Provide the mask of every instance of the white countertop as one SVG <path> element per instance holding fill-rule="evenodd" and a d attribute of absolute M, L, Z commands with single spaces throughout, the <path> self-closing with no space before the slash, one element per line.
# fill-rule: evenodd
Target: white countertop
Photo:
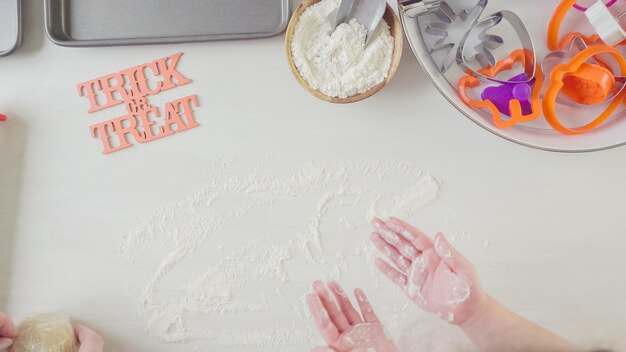
<path fill-rule="evenodd" d="M 212 183 L 248 176 L 255 168 L 272 179 L 286 181 L 300 169 L 316 167 L 335 172 L 345 166 L 358 170 L 360 166 L 387 167 L 394 174 L 404 163 L 441 181 L 439 195 L 408 219 L 430 233 L 443 231 L 455 238 L 457 247 L 477 265 L 487 291 L 521 314 L 589 347 L 602 342 L 613 348 L 626 348 L 626 275 L 626 230 L 623 201 L 626 196 L 626 148 L 578 155 L 543 152 L 515 145 L 486 132 L 454 110 L 424 76 L 407 46 L 397 75 L 382 92 L 363 102 L 347 106 L 332 105 L 316 99 L 299 86 L 289 70 L 284 53 L 283 36 L 259 40 L 160 46 L 75 49 L 57 47 L 47 40 L 43 31 L 43 10 L 38 1 L 24 1 L 25 35 L 23 48 L 11 56 L 0 60 L 0 111 L 10 116 L 0 127 L 0 308 L 19 320 L 32 313 L 59 311 L 85 322 L 106 336 L 109 352 L 192 350 L 205 351 L 305 351 L 311 343 L 275 347 L 255 342 L 249 347 L 227 346 L 239 336 L 235 329 L 228 344 L 201 338 L 187 343 L 164 344 L 157 334 L 145 332 L 148 320 L 159 314 L 138 311 L 140 296 L 171 247 L 163 238 L 146 238 L 144 254 L 129 262 L 117 252 L 124 236 L 145 222 L 179 224 L 198 217 L 183 201 L 203 189 L 212 191 Z M 324 270 L 340 260 L 330 245 L 350 251 L 355 243 L 367 243 L 367 203 L 340 204 L 339 211 L 329 211 L 320 233 L 327 244 L 323 266 L 305 262 L 289 230 L 308 227 L 320 198 L 316 191 L 294 200 L 283 194 L 265 208 L 259 195 L 243 193 L 235 201 L 255 203 L 257 215 L 237 218 L 225 235 L 211 237 L 165 280 L 158 293 L 166 302 L 186 293 L 183 284 L 245 244 L 270 242 L 286 245 L 293 260 L 282 263 L 288 279 L 279 298 L 274 283 L 244 286 L 242 294 L 262 296 L 260 312 L 214 313 L 185 318 L 189 330 L 206 337 L 220 327 L 260 328 L 269 327 L 308 329 L 308 318 L 296 314 L 312 279 L 338 277 L 350 289 L 358 285 L 366 289 L 384 320 L 398 323 L 391 330 L 402 338 L 404 350 L 447 350 L 460 338 L 453 329 L 414 309 L 407 310 L 400 321 L 393 314 L 406 302 L 396 289 L 368 269 L 365 256 L 338 270 Z M 185 53 L 178 68 L 194 81 L 153 98 L 156 105 L 190 94 L 197 94 L 201 103 L 196 113 L 199 128 L 108 155 L 102 155 L 99 141 L 91 137 L 87 126 L 124 114 L 122 106 L 87 115 L 87 100 L 77 95 L 76 84 L 181 51 Z M 411 186 L 411 174 L 402 179 L 407 185 L 393 184 L 393 175 L 379 184 L 383 198 L 390 188 Z M 351 187 L 350 180 L 371 177 L 366 174 L 331 183 L 329 188 Z M 158 211 L 164 209 L 174 217 L 165 221 Z M 353 225 L 338 226 L 345 215 Z M 210 211 L 225 210 L 217 203 Z"/>

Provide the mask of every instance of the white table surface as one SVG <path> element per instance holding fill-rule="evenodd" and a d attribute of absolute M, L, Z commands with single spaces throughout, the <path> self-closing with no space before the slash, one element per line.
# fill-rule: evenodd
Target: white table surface
<path fill-rule="evenodd" d="M 500 139 L 477 127 L 452 108 L 424 76 L 407 46 L 396 77 L 383 91 L 364 102 L 348 106 L 333 105 L 317 100 L 300 87 L 287 67 L 282 36 L 259 40 L 160 46 L 75 49 L 57 47 L 46 39 L 43 29 L 43 10 L 39 1 L 29 0 L 24 3 L 25 36 L 22 48 L 10 57 L 0 59 L 0 110 L 11 118 L 0 125 L 0 308 L 19 320 L 32 313 L 59 311 L 85 322 L 107 337 L 107 351 L 118 352 L 190 350 L 207 351 L 305 351 L 310 345 L 229 347 L 201 339 L 184 344 L 166 344 L 145 331 L 146 319 L 136 312 L 136 302 L 159 262 L 138 259 L 133 265 L 115 255 L 123 236 L 158 209 L 191 196 L 195 190 L 205 187 L 214 173 L 216 162 L 230 160 L 229 174 L 245 175 L 258 165 L 265 165 L 276 178 L 286 178 L 308 163 L 335 170 L 340 165 L 370 164 L 386 160 L 413 165 L 443 182 L 439 197 L 409 219 L 430 233 L 443 231 L 457 238 L 456 245 L 476 263 L 487 291 L 518 312 L 586 346 L 602 344 L 615 348 L 626 348 L 626 258 L 626 225 L 623 202 L 626 197 L 626 148 L 576 156 L 531 150 Z M 195 93 L 201 101 L 196 115 L 200 128 L 106 156 L 101 154 L 99 141 L 91 138 L 87 126 L 123 114 L 121 107 L 87 115 L 87 101 L 76 94 L 76 84 L 112 72 L 178 52 L 185 52 L 179 67 L 194 83 L 162 94 L 157 103 Z M 393 333 L 401 335 L 405 350 L 449 350 L 460 338 L 455 330 L 416 310 L 409 311 L 413 316 Z M 401 307 L 404 301 L 396 289 L 382 280 L 379 288 L 374 290 L 370 272 L 356 267 L 339 278 L 350 288 L 360 285 L 368 290 L 385 320 L 393 320 L 391 306 Z M 267 233 L 269 227 L 290 224 L 298 212 L 286 203 L 281 210 L 255 223 L 242 224 L 251 232 Z M 242 316 L 236 323 L 244 328 L 266 324 L 285 324 L 294 318 L 290 307 L 284 311 Z M 304 294 L 316 275 L 295 266 L 288 282 Z M 194 322 L 194 327 L 218 326 L 229 317 L 208 315 Z M 367 238 L 368 231 L 343 239 L 344 246 Z M 198 259 L 199 265 L 211 265 L 211 256 Z M 263 286 L 258 289 L 270 295 L 274 289 Z M 215 241 L 228 248 L 228 237 Z"/>

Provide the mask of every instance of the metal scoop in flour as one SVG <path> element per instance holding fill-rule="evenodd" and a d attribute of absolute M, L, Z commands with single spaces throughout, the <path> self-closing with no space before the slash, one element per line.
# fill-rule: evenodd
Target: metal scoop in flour
<path fill-rule="evenodd" d="M 358 22 L 365 26 L 367 32 L 365 44 L 368 43 L 381 20 L 385 12 L 386 6 L 386 0 L 341 0 L 333 30 L 336 29 L 340 24 L 349 22 L 351 19 L 356 18 Z"/>

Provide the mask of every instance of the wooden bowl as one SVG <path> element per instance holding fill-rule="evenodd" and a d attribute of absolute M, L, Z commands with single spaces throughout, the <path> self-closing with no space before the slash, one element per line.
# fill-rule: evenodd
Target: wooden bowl
<path fill-rule="evenodd" d="M 345 98 L 330 97 L 310 87 L 308 83 L 302 78 L 293 60 L 291 45 L 293 39 L 296 26 L 303 12 L 310 6 L 322 0 L 304 0 L 298 8 L 296 9 L 291 18 L 286 31 L 286 49 L 288 62 L 292 72 L 299 83 L 308 91 L 315 96 L 323 100 L 333 103 L 339 103 L 341 104 L 357 102 L 365 99 L 373 95 L 382 89 L 391 79 L 395 73 L 399 64 L 401 58 L 403 46 L 403 30 L 399 19 L 389 4 L 387 2 L 385 14 L 383 18 L 389 26 L 394 43 L 394 47 L 392 57 L 392 62 L 387 76 L 385 80 L 362 93 Z"/>

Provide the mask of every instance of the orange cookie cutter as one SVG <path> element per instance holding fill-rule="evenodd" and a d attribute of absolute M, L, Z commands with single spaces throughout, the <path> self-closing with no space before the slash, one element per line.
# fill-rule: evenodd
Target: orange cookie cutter
<path fill-rule="evenodd" d="M 561 27 L 564 19 L 571 9 L 573 9 L 576 2 L 576 0 L 562 0 L 555 11 L 549 23 L 547 34 L 547 45 L 550 50 L 554 51 L 563 49 L 576 38 L 581 38 L 587 45 L 601 41 L 601 37 L 597 34 L 587 36 L 579 32 L 568 33 L 561 40 L 559 37 Z M 619 44 L 624 45 L 626 41 Z"/>
<path fill-rule="evenodd" d="M 531 101 L 532 113 L 527 115 L 523 114 L 520 101 L 516 99 L 512 99 L 509 104 L 511 114 L 510 119 L 506 120 L 502 118 L 502 114 L 491 100 L 474 100 L 467 95 L 467 89 L 477 88 L 480 84 L 481 80 L 474 76 L 469 74 L 461 78 L 458 83 L 458 92 L 462 101 L 469 106 L 475 108 L 487 109 L 491 112 L 494 124 L 499 128 L 505 129 L 516 125 L 520 123 L 531 121 L 538 118 L 541 113 L 541 106 L 540 95 L 543 84 L 544 77 L 540 66 L 536 64 L 536 78 L 531 97 Z M 511 53 L 508 57 L 496 63 L 493 67 L 481 69 L 478 72 L 488 77 L 494 78 L 500 73 L 513 67 L 517 63 L 521 63 L 524 67 L 526 60 L 532 59 L 532 53 L 525 49 L 517 49 Z"/>
<path fill-rule="evenodd" d="M 599 104 L 607 100 L 610 94 L 614 89 L 616 80 L 612 72 L 604 67 L 585 62 L 574 72 L 567 74 L 562 78 L 563 82 L 562 93 L 578 104 L 587 105 L 592 105 Z"/>
<path fill-rule="evenodd" d="M 576 91 L 576 87 L 587 92 L 590 102 L 600 100 L 607 90 L 613 89 L 615 82 L 615 75 L 605 68 L 597 65 L 588 64 L 587 60 L 599 54 L 611 54 L 616 60 L 620 67 L 622 76 L 626 76 L 626 60 L 615 48 L 605 45 L 596 45 L 588 48 L 578 53 L 568 62 L 556 66 L 550 75 L 549 84 L 543 98 L 543 105 L 544 115 L 549 124 L 558 132 L 568 135 L 574 135 L 586 133 L 598 127 L 610 117 L 624 100 L 626 90 L 622 90 L 611 102 L 607 108 L 595 119 L 586 125 L 574 128 L 565 127 L 556 116 L 555 105 L 558 93 L 562 91 L 566 84 L 571 85 L 569 89 L 570 98 L 578 96 L 584 98 L 584 94 Z M 606 77 L 607 73 L 612 79 L 612 86 L 611 80 Z M 592 70 L 588 65 L 595 66 Z M 598 78 L 600 82 L 593 81 Z M 566 89 L 563 94 L 568 94 Z"/>
<path fill-rule="evenodd" d="M 624 87 L 625 78 L 616 76 L 611 65 L 605 58 L 593 57 L 593 62 L 590 60 L 582 64 L 580 68 L 575 72 L 566 74 L 563 79 L 564 85 L 562 92 L 572 101 L 581 105 L 591 105 L 603 103 L 613 99 Z M 587 44 L 580 38 L 578 37 L 573 39 L 568 50 L 554 51 L 544 57 L 542 68 L 545 75 L 550 76 L 552 71 L 557 65 L 553 66 L 549 64 L 551 61 L 558 60 L 560 64 L 571 61 L 576 54 L 588 48 Z M 619 80 L 622 85 L 621 89 L 616 89 L 615 83 Z"/>

